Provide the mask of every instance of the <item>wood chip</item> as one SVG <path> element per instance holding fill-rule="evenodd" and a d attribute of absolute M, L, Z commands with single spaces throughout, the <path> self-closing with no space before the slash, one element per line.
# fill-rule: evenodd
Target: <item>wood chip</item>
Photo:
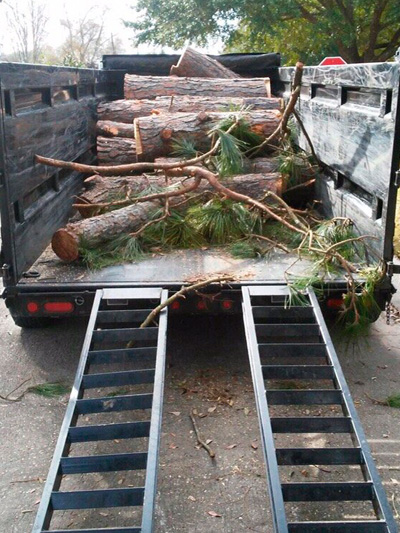
<path fill-rule="evenodd" d="M 258 448 L 258 444 L 256 442 L 252 442 L 251 445 L 251 447 L 255 450 L 259 449 Z"/>
<path fill-rule="evenodd" d="M 207 511 L 207 515 L 208 514 L 213 517 L 222 517 L 222 515 L 217 513 L 214 511 Z"/>
<path fill-rule="evenodd" d="M 237 444 L 230 444 L 232 445 L 228 445 L 225 449 L 232 449 L 237 447 Z"/>

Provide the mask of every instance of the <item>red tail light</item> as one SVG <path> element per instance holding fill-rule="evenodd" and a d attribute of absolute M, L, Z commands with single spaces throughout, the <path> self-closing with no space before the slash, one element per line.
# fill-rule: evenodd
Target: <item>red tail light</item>
<path fill-rule="evenodd" d="M 69 302 L 46 302 L 44 305 L 45 312 L 46 311 L 50 313 L 69 313 L 73 311 L 74 307 L 73 303 Z"/>
<path fill-rule="evenodd" d="M 340 309 L 343 305 L 343 299 L 341 298 L 329 298 L 327 301 L 327 307 L 331 309 Z"/>
<path fill-rule="evenodd" d="M 176 301 L 172 302 L 171 306 L 170 306 L 172 310 L 176 310 L 180 309 L 180 307 L 181 305 L 179 301 L 175 300 Z"/>
<path fill-rule="evenodd" d="M 39 305 L 35 302 L 28 302 L 26 307 L 29 313 L 36 313 L 39 309 Z"/>
<path fill-rule="evenodd" d="M 223 300 L 221 305 L 224 310 L 228 310 L 232 309 L 233 305 L 233 302 L 230 300 Z"/>
<path fill-rule="evenodd" d="M 199 300 L 197 303 L 197 309 L 200 310 L 205 310 L 207 308 L 207 304 L 206 304 L 205 300 Z"/>

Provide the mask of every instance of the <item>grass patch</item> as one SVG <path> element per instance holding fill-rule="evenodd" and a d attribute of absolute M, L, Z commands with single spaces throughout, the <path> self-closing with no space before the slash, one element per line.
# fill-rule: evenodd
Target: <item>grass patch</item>
<path fill-rule="evenodd" d="M 28 388 L 29 392 L 42 396 L 47 397 L 55 397 L 63 395 L 70 391 L 70 387 L 64 384 L 59 382 L 53 383 L 45 383 L 36 385 Z"/>
<path fill-rule="evenodd" d="M 387 397 L 386 401 L 388 405 L 389 406 L 393 408 L 400 408 L 400 393 L 397 393 Z"/>

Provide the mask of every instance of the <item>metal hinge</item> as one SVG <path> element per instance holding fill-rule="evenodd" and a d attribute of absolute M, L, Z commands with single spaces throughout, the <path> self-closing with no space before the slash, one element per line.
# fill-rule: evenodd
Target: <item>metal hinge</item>
<path fill-rule="evenodd" d="M 400 188 L 400 170 L 398 170 L 395 172 L 395 176 L 394 183 L 395 187 Z"/>
<path fill-rule="evenodd" d="M 2 264 L 4 265 L 0 268 L 0 278 L 1 276 L 4 280 L 8 280 L 10 276 L 10 265 L 6 264 Z"/>

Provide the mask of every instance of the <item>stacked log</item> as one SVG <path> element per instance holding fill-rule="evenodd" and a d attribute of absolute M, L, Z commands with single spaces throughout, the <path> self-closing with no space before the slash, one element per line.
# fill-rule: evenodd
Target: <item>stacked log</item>
<path fill-rule="evenodd" d="M 172 67 L 170 77 L 126 75 L 124 89 L 125 99 L 100 104 L 98 108 L 97 139 L 98 162 L 103 165 L 111 165 L 133 163 L 139 159 L 151 161 L 158 157 L 171 156 L 173 140 L 180 137 L 192 140 L 199 151 L 209 151 L 211 144 L 209 132 L 216 122 L 231 116 L 240 109 L 249 109 L 239 114 L 250 126 L 251 130 L 264 138 L 272 133 L 278 126 L 281 118 L 282 100 L 271 97 L 269 80 L 265 78 L 243 79 L 208 57 L 187 48 L 176 66 Z M 89 246 L 96 247 L 122 234 L 133 233 L 141 229 L 149 220 L 154 210 L 164 206 L 164 200 L 151 198 L 146 201 L 125 205 L 148 188 L 163 189 L 167 183 L 180 188 L 188 183 L 197 183 L 195 191 L 184 190 L 186 194 L 169 198 L 169 207 L 181 209 L 182 200 L 189 198 L 191 194 L 202 194 L 215 193 L 215 189 L 207 179 L 194 182 L 194 178 L 182 180 L 183 169 L 176 169 L 166 174 L 161 172 L 151 175 L 103 177 L 96 175 L 85 180 L 87 189 L 79 197 L 75 206 L 83 216 L 82 220 L 69 224 L 55 233 L 52 240 L 53 251 L 64 261 L 73 261 L 78 258 L 80 241 L 83 237 Z M 281 197 L 284 185 L 282 177 L 276 170 L 276 163 L 266 158 L 258 158 L 245 164 L 244 174 L 220 180 L 232 191 L 258 200 L 269 190 Z M 119 207 L 109 212 L 110 202 L 114 202 L 113 208 Z"/>
<path fill-rule="evenodd" d="M 197 150 L 205 152 L 210 149 L 210 141 L 209 132 L 215 123 L 231 117 L 235 113 L 202 112 L 200 113 L 173 113 L 166 115 L 155 115 L 135 119 L 134 125 L 136 144 L 136 154 L 142 160 L 152 161 L 156 157 L 168 155 L 173 151 L 173 143 L 175 139 L 184 138 L 191 141 Z M 271 134 L 279 125 L 281 113 L 273 109 L 270 111 L 255 111 L 239 114 L 249 124 L 252 131 L 259 134 L 263 138 Z"/>
<path fill-rule="evenodd" d="M 123 99 L 109 102 L 100 103 L 98 107 L 98 118 L 102 121 L 111 121 L 130 124 L 137 118 L 147 116 L 154 114 L 183 112 L 220 111 L 230 111 L 233 109 L 247 108 L 253 110 L 266 110 L 281 109 L 283 101 L 279 98 L 265 97 L 216 97 L 206 96 L 176 95 L 174 96 L 160 96 L 155 99 L 127 100 Z"/>
<path fill-rule="evenodd" d="M 190 95 L 197 96 L 230 97 L 271 97 L 269 78 L 239 78 L 235 79 L 203 78 L 197 78 L 193 77 L 189 78 L 154 76 L 140 76 L 128 74 L 125 75 L 124 90 L 124 95 L 126 99 L 154 99 L 160 96 Z"/>
<path fill-rule="evenodd" d="M 174 64 L 170 70 L 170 75 L 185 77 L 219 78 L 231 79 L 236 78 L 240 78 L 240 76 L 224 66 L 219 62 L 207 56 L 196 51 L 192 47 L 187 47 L 181 56 L 176 66 Z"/>
<path fill-rule="evenodd" d="M 133 138 L 117 137 L 109 137 L 97 136 L 97 156 L 99 164 L 110 166 L 108 165 L 127 164 L 136 161 L 136 143 Z"/>
<path fill-rule="evenodd" d="M 147 222 L 153 212 L 163 206 L 159 199 L 127 206 L 111 212 L 72 223 L 59 230 L 53 235 L 52 244 L 53 251 L 63 260 L 69 262 L 76 260 L 79 255 L 79 241 L 83 236 L 87 244 L 93 248 L 120 235 L 137 231 Z M 282 185 L 282 176 L 276 173 L 271 175 L 259 174 L 240 175 L 227 179 L 224 183 L 233 191 L 256 198 L 260 198 L 269 190 L 281 195 Z M 146 177 L 139 179 L 135 176 L 130 178 L 115 178 L 115 180 L 121 180 L 124 185 L 129 184 L 135 192 L 140 192 L 149 186 L 149 181 Z M 97 178 L 105 196 L 115 189 L 118 182 L 112 183 L 111 178 Z M 213 190 L 210 183 L 203 181 L 195 192 L 202 193 Z M 157 177 L 150 180 L 153 185 L 165 186 L 165 177 Z M 170 208 L 182 201 L 182 196 L 170 199 Z M 173 179 L 169 184 L 180 183 L 180 179 Z M 106 185 L 110 181 L 110 188 Z M 83 207 L 82 212 L 86 212 Z"/>

